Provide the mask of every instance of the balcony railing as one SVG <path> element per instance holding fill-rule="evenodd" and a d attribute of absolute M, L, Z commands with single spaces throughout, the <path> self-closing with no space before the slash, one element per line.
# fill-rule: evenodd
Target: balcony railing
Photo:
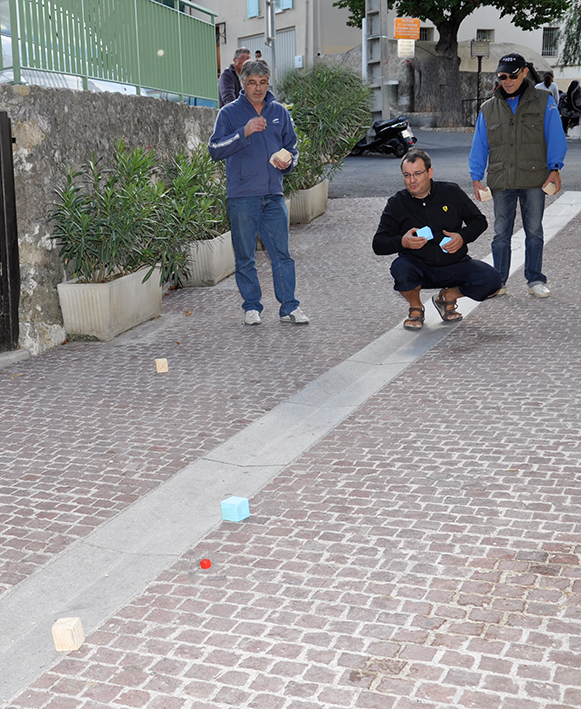
<path fill-rule="evenodd" d="M 79 77 L 82 88 L 88 89 L 91 83 L 102 81 L 125 87 L 134 87 L 133 91 L 174 95 L 181 100 L 194 96 L 195 102 L 211 104 L 217 100 L 217 69 L 214 18 L 215 13 L 187 0 L 176 0 L 174 7 L 151 0 L 0 0 L 0 18 L 2 34 L 2 56 L 0 64 L 0 76 L 15 83 L 26 81 L 28 75 L 38 75 Z"/>

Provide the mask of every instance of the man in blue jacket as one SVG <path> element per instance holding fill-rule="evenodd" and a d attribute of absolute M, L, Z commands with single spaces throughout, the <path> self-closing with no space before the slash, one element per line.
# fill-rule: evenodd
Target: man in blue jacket
<path fill-rule="evenodd" d="M 280 304 L 279 315 L 282 323 L 308 324 L 309 320 L 299 306 L 299 302 L 295 297 L 295 264 L 289 252 L 288 212 L 283 194 L 283 175 L 290 173 L 298 161 L 297 140 L 289 112 L 274 97 L 268 89 L 271 71 L 267 63 L 261 59 L 245 61 L 241 74 L 243 89 L 237 99 L 220 109 L 208 147 L 213 160 L 226 160 L 227 200 L 236 264 L 236 281 L 242 298 L 245 315 L 244 323 L 248 325 L 260 325 L 263 307 L 261 300 L 262 295 L 255 263 L 256 242 L 259 232 L 271 260 L 275 295 Z"/>
<path fill-rule="evenodd" d="M 482 180 L 488 163 L 487 181 L 494 201 L 495 223 L 495 234 L 492 244 L 493 263 L 501 275 L 503 285 L 495 295 L 505 295 L 511 260 L 511 240 L 518 201 L 520 202 L 523 225 L 526 237 L 524 275 L 527 281 L 529 293 L 540 298 L 551 296 L 546 277 L 542 272 L 542 263 L 544 239 L 542 224 L 546 189 L 551 195 L 561 189 L 560 170 L 563 166 L 567 145 L 557 105 L 550 93 L 535 88 L 527 79 L 528 69 L 525 58 L 515 52 L 501 57 L 497 70 L 500 86 L 492 97 L 483 104 L 478 119 L 469 160 L 469 166 L 476 197 L 481 202 L 483 188 Z"/>

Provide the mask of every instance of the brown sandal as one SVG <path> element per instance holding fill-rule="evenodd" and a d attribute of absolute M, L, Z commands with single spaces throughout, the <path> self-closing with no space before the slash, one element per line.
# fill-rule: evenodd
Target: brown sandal
<path fill-rule="evenodd" d="M 409 307 L 408 319 L 404 320 L 403 327 L 408 330 L 417 331 L 422 329 L 425 318 L 425 311 L 423 307 Z M 412 316 L 413 311 L 421 313 L 421 315 L 417 316 Z M 410 324 L 412 323 L 419 323 L 418 326 Z"/>
<path fill-rule="evenodd" d="M 445 322 L 460 322 L 463 318 L 462 314 L 456 312 L 457 308 L 457 302 L 445 301 L 442 296 L 443 289 L 438 294 L 432 297 L 432 301 L 439 313 L 441 318 Z"/>

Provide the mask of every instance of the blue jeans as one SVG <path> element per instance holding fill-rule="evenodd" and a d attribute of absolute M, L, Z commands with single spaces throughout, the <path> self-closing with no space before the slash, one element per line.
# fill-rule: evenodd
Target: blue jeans
<path fill-rule="evenodd" d="M 543 232 L 542 223 L 545 201 L 545 194 L 541 188 L 532 189 L 512 189 L 493 192 L 495 219 L 495 234 L 492 244 L 492 251 L 495 267 L 500 273 L 504 285 L 509 277 L 511 257 L 511 242 L 517 206 L 519 200 L 525 236 L 525 255 L 524 274 L 528 284 L 546 283 L 546 277 L 542 272 L 543 242 Z"/>
<path fill-rule="evenodd" d="M 289 253 L 288 212 L 283 195 L 272 195 L 232 198 L 228 198 L 228 207 L 236 265 L 235 277 L 243 302 L 242 306 L 245 311 L 252 310 L 262 312 L 263 307 L 260 301 L 262 295 L 255 263 L 256 242 L 259 233 L 270 257 L 271 263 L 275 295 L 280 304 L 279 313 L 281 317 L 286 316 L 298 307 L 299 302 L 295 297 L 295 264 Z"/>

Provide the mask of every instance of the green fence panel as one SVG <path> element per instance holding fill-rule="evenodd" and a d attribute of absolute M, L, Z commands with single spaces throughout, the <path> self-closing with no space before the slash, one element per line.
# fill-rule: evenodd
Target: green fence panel
<path fill-rule="evenodd" d="M 86 87 L 88 79 L 101 80 L 136 86 L 139 91 L 144 88 L 179 96 L 189 96 L 210 100 L 217 100 L 217 68 L 215 42 L 214 12 L 207 11 L 208 21 L 184 13 L 184 9 L 190 8 L 204 12 L 203 8 L 186 0 L 178 4 L 181 10 L 150 0 L 0 0 L 0 20 L 4 37 L 11 35 L 13 51 L 12 67 L 5 57 L 1 69 L 13 68 L 15 81 L 19 81 L 20 71 L 27 69 L 81 76 Z"/>

